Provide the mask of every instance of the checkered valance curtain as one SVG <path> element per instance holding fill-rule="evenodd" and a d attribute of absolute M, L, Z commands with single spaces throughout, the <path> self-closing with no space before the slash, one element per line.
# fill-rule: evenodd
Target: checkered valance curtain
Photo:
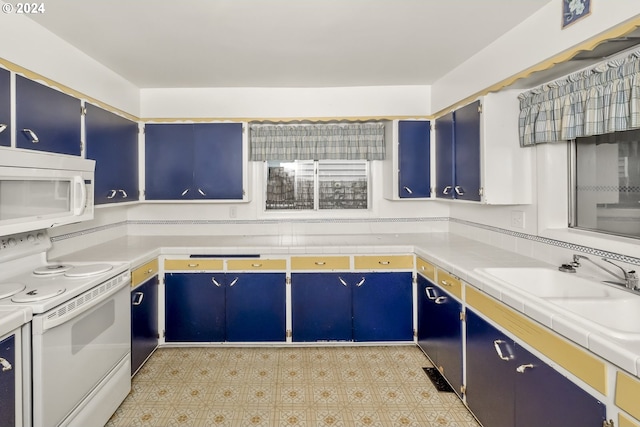
<path fill-rule="evenodd" d="M 256 124 L 250 126 L 250 160 L 257 161 L 276 160 L 381 160 L 385 158 L 384 123 L 350 123 L 346 124 L 286 124 L 282 125 Z"/>
<path fill-rule="evenodd" d="M 625 58 L 600 64 L 594 68 L 573 74 L 565 78 L 539 87 L 519 95 L 520 105 L 519 129 L 521 146 L 528 146 L 548 142 L 573 139 L 577 137 L 589 136 L 628 130 L 640 127 L 640 50 Z"/>

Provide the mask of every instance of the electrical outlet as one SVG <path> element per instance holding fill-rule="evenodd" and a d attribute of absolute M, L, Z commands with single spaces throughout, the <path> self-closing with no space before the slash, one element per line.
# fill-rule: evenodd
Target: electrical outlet
<path fill-rule="evenodd" d="M 524 229 L 525 227 L 525 213 L 522 211 L 512 211 L 511 214 L 511 225 L 513 228 Z"/>

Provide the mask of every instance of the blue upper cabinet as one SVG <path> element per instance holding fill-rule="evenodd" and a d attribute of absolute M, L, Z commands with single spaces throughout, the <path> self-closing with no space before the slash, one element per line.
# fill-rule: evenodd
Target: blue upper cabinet
<path fill-rule="evenodd" d="M 239 123 L 211 123 L 209 124 L 148 124 L 145 128 L 145 158 L 146 200 L 244 200 L 244 166 L 243 125 Z"/>
<path fill-rule="evenodd" d="M 455 178 L 454 165 L 454 113 L 449 113 L 435 120 L 436 156 L 436 189 L 435 194 L 437 198 L 451 199 L 455 197 L 453 190 Z"/>
<path fill-rule="evenodd" d="M 400 121 L 398 125 L 398 158 L 399 182 L 398 193 L 400 198 L 425 198 L 430 197 L 431 188 L 430 175 L 430 131 L 431 129 L 429 121 Z"/>
<path fill-rule="evenodd" d="M 436 197 L 441 198 L 474 201 L 481 201 L 481 189 L 480 169 L 481 165 L 480 152 L 480 102 L 476 101 L 436 120 L 436 171 L 437 176 Z"/>
<path fill-rule="evenodd" d="M 480 101 L 477 101 L 455 111 L 454 133 L 455 137 L 455 183 L 453 192 L 456 198 L 461 200 L 476 201 L 480 201 L 481 197 L 480 190 L 481 186 L 480 179 L 480 169 L 481 165 L 480 154 Z"/>
<path fill-rule="evenodd" d="M 10 146 L 11 142 L 11 107 L 10 84 L 10 71 L 0 68 L 0 146 Z"/>
<path fill-rule="evenodd" d="M 16 144 L 18 148 L 22 148 L 63 154 L 80 155 L 81 151 L 81 105 L 80 100 L 49 87 L 20 76 L 16 76 Z"/>
<path fill-rule="evenodd" d="M 96 160 L 95 175 L 95 204 L 101 204 L 132 201 L 138 200 L 139 191 L 138 180 L 138 124 L 113 113 L 87 103 L 85 120 L 86 140 L 86 157 Z"/>
<path fill-rule="evenodd" d="M 395 120 L 386 124 L 385 129 L 385 141 L 386 157 L 383 163 L 384 184 L 383 189 L 383 195 L 386 199 L 393 200 L 422 199 L 431 197 L 431 127 L 429 121 L 421 120 Z"/>

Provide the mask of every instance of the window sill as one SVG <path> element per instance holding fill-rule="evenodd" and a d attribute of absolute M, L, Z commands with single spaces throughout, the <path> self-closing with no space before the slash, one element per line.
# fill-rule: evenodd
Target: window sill
<path fill-rule="evenodd" d="M 627 255 L 631 257 L 640 258 L 640 240 L 631 238 L 583 230 L 568 228 L 543 229 L 539 234 L 542 237 L 566 242 L 610 252 Z"/>

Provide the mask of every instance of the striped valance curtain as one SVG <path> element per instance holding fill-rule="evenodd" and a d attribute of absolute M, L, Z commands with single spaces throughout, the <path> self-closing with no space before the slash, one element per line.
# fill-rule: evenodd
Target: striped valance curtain
<path fill-rule="evenodd" d="M 277 160 L 383 160 L 385 156 L 384 123 L 349 123 L 347 124 L 284 124 L 280 125 L 264 124 L 255 124 L 250 126 L 250 160 L 256 161 Z"/>
<path fill-rule="evenodd" d="M 573 139 L 578 137 L 589 136 L 628 130 L 640 127 L 640 51 L 636 51 L 625 58 L 610 61 L 542 86 L 519 95 L 520 103 L 519 132 L 521 146 L 529 146 L 541 143 Z"/>

